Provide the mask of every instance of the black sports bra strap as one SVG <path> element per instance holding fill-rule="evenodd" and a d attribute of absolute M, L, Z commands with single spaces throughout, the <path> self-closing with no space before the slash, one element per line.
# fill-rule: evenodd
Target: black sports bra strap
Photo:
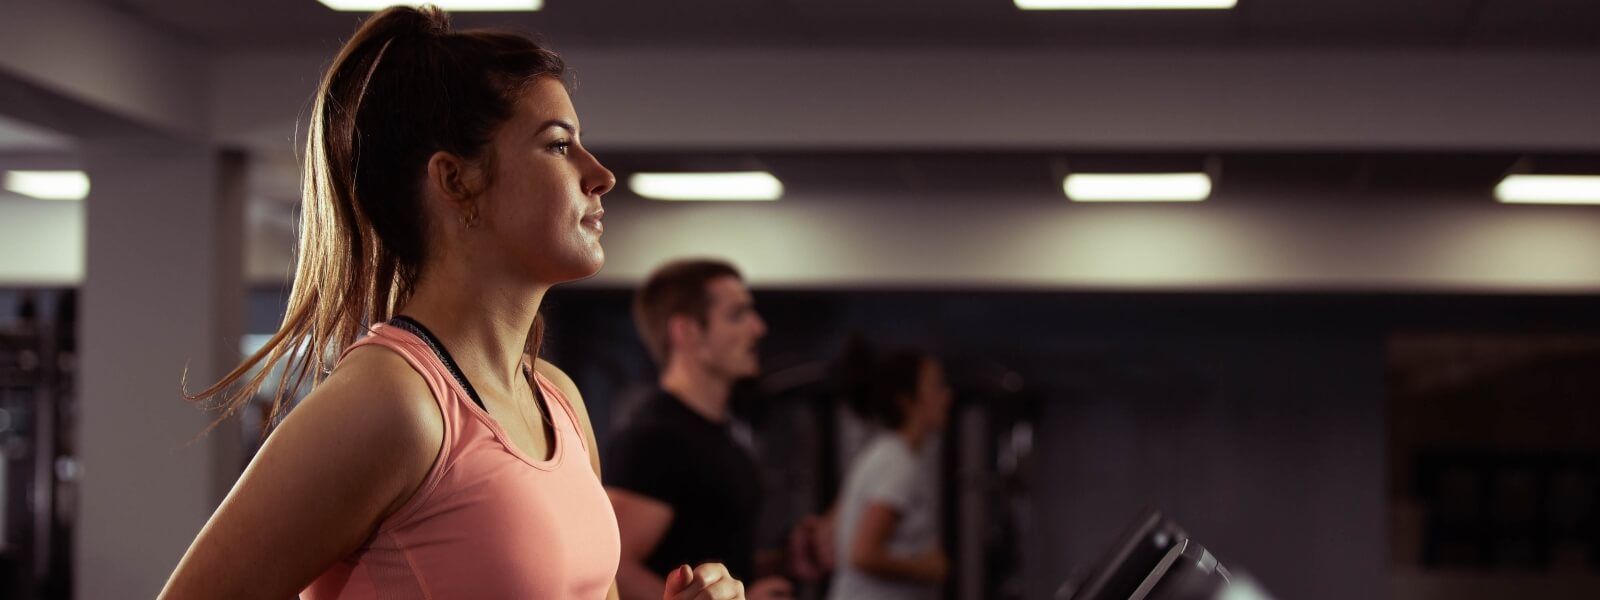
<path fill-rule="evenodd" d="M 476 390 L 439 340 L 425 327 L 414 319 L 403 315 L 395 315 L 388 323 L 412 333 L 429 345 L 446 368 L 466 392 L 470 399 L 487 413 L 487 409 Z"/>

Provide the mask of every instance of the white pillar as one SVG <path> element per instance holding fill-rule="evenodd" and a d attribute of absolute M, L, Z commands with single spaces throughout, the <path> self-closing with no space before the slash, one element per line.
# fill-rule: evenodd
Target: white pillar
<path fill-rule="evenodd" d="M 234 363 L 242 323 L 241 244 L 242 159 L 200 144 L 157 141 L 90 143 L 84 157 L 93 185 L 87 204 L 87 262 L 81 323 L 82 357 L 79 440 L 82 473 L 75 553 L 75 590 L 77 598 L 154 597 L 237 473 L 237 429 L 224 427 L 208 438 L 197 438 L 211 418 L 180 398 L 180 380 L 187 366 L 191 390 L 207 385 Z"/>

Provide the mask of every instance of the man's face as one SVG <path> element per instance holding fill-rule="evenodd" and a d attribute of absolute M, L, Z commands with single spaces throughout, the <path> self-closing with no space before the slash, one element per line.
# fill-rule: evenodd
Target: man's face
<path fill-rule="evenodd" d="M 752 296 L 742 281 L 733 277 L 720 277 L 707 282 L 707 292 L 710 301 L 698 344 L 693 349 L 695 357 L 709 370 L 732 380 L 757 376 L 760 369 L 758 342 L 766 334 L 766 325 L 755 309 Z"/>

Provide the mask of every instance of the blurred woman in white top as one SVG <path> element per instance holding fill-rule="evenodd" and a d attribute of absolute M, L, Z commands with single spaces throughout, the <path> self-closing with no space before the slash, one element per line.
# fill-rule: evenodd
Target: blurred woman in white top
<path fill-rule="evenodd" d="M 853 398 L 853 408 L 882 427 L 850 465 L 836 509 L 835 555 L 837 562 L 829 592 L 830 599 L 916 600 L 937 598 L 950 568 L 941 540 L 937 440 L 948 422 L 952 396 L 939 361 L 925 352 L 901 351 L 888 355 L 871 370 L 868 385 Z"/>

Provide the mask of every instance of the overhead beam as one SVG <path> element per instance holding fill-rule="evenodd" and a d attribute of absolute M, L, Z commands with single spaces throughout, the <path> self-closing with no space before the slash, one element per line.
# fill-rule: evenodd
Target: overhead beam
<path fill-rule="evenodd" d="M 574 72 L 576 102 L 591 145 L 605 149 L 964 149 L 1265 150 L 1600 151 L 1600 77 L 1600 54 L 1425 51 L 1397 49 L 1354 51 L 1006 51 L 680 50 L 614 50 L 575 48 L 563 50 Z M 214 64 L 216 132 L 228 141 L 287 148 L 297 116 L 306 108 L 327 55 L 227 55 Z"/>
<path fill-rule="evenodd" d="M 205 56 L 201 50 L 170 35 L 103 6 L 83 0 L 6 2 L 4 18 L 0 18 L 0 98 L 7 116 L 35 122 L 78 137 L 119 137 L 129 135 L 128 127 L 146 129 L 168 135 L 199 139 L 206 136 L 210 101 Z"/>

